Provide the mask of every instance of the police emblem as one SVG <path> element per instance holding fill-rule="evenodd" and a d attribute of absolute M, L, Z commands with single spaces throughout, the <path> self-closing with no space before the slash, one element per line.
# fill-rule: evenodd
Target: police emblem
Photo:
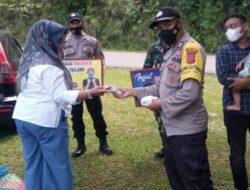
<path fill-rule="evenodd" d="M 176 66 L 177 67 L 176 63 L 169 63 L 165 66 L 169 69 L 167 70 L 175 70 Z"/>
<path fill-rule="evenodd" d="M 169 81 L 173 83 L 176 82 L 176 77 L 173 75 L 172 74 L 169 78 Z"/>
<path fill-rule="evenodd" d="M 195 62 L 196 52 L 197 54 L 198 50 L 194 48 L 188 48 L 186 49 L 187 57 L 186 62 L 189 64 L 191 64 Z"/>

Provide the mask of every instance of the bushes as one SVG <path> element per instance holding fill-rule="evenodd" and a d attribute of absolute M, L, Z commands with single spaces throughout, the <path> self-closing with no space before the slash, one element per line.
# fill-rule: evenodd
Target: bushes
<path fill-rule="evenodd" d="M 224 0 L 220 1 L 210 0 L 205 1 L 201 0 L 189 0 L 191 1 L 181 0 L 177 1 L 173 0 L 88 0 L 83 1 L 79 0 L 69 1 L 71 0 L 35 0 L 37 1 L 29 0 L 2 0 L 0 3 L 0 20 L 1 24 L 0 29 L 8 29 L 17 37 L 20 42 L 24 42 L 28 30 L 33 23 L 41 18 L 54 20 L 65 25 L 68 13 L 72 11 L 79 11 L 84 17 L 86 31 L 98 38 L 103 48 L 108 49 L 131 50 L 138 50 L 145 51 L 151 42 L 158 37 L 148 27 L 149 23 L 152 21 L 157 10 L 163 5 L 168 5 L 176 7 L 182 12 L 186 27 L 193 37 L 203 45 L 208 53 L 214 53 L 218 46 L 222 44 L 225 40 L 224 35 L 221 29 L 220 25 L 225 16 L 232 12 L 238 11 L 244 14 L 249 18 L 250 14 L 250 4 L 249 0 Z"/>

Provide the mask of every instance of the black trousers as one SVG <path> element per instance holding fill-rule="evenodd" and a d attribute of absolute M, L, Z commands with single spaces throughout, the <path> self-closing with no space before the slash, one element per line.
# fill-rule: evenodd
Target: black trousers
<path fill-rule="evenodd" d="M 93 124 L 95 131 L 96 136 L 100 139 L 106 139 L 106 137 L 108 133 L 106 130 L 107 126 L 102 113 L 102 105 L 101 98 L 99 97 L 95 97 L 92 99 L 86 99 L 85 101 L 87 109 L 90 114 L 93 121 Z M 82 103 L 72 106 L 72 126 L 74 133 L 74 137 L 77 138 L 82 138 L 86 135 L 85 130 L 85 125 L 83 121 L 83 102 L 80 102 Z"/>
<path fill-rule="evenodd" d="M 165 145 L 164 149 L 165 161 L 165 166 L 170 185 L 172 190 L 213 190 L 213 184 L 210 178 L 211 177 L 208 160 L 208 153 L 206 145 L 207 130 L 197 134 L 165 137 Z"/>
<path fill-rule="evenodd" d="M 227 131 L 228 145 L 229 143 L 230 149 L 230 154 L 229 156 L 232 174 L 233 175 L 234 185 L 237 190 L 247 190 L 248 186 L 248 179 L 246 167 L 245 163 L 246 141 L 246 136 L 247 132 L 250 128 L 250 116 L 238 114 L 237 112 L 231 112 L 224 110 L 224 123 L 226 127 Z"/>

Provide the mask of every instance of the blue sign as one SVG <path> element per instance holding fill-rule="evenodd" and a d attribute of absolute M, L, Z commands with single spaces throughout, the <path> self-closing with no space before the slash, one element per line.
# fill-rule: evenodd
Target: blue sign
<path fill-rule="evenodd" d="M 144 87 L 154 85 L 159 78 L 160 74 L 160 70 L 157 68 L 153 68 L 155 69 L 148 69 L 138 70 L 130 71 L 130 72 L 131 77 L 132 85 L 134 88 L 140 87 Z"/>

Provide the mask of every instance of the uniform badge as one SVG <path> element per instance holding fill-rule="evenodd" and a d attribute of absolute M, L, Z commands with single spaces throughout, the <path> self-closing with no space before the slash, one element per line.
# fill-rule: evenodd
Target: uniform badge
<path fill-rule="evenodd" d="M 63 50 L 63 52 L 65 56 L 75 53 L 75 52 L 74 48 L 67 48 Z"/>
<path fill-rule="evenodd" d="M 88 57 L 93 57 L 94 55 L 94 51 L 92 47 L 90 47 L 86 46 L 88 47 L 83 47 L 83 50 L 84 54 Z"/>
<path fill-rule="evenodd" d="M 187 57 L 186 62 L 189 64 L 191 64 L 195 62 L 196 52 L 197 54 L 198 50 L 194 48 L 188 48 L 186 49 Z"/>
<path fill-rule="evenodd" d="M 88 53 L 92 53 L 93 51 L 94 50 L 90 47 L 83 47 L 83 51 Z"/>
<path fill-rule="evenodd" d="M 165 66 L 169 69 L 167 70 L 175 70 L 176 66 L 177 66 L 176 63 L 169 63 Z"/>
<path fill-rule="evenodd" d="M 176 50 L 176 55 L 179 56 L 181 55 L 181 51 L 179 49 L 177 52 Z"/>
<path fill-rule="evenodd" d="M 169 81 L 173 83 L 176 82 L 176 77 L 173 75 L 172 74 L 169 78 Z"/>

